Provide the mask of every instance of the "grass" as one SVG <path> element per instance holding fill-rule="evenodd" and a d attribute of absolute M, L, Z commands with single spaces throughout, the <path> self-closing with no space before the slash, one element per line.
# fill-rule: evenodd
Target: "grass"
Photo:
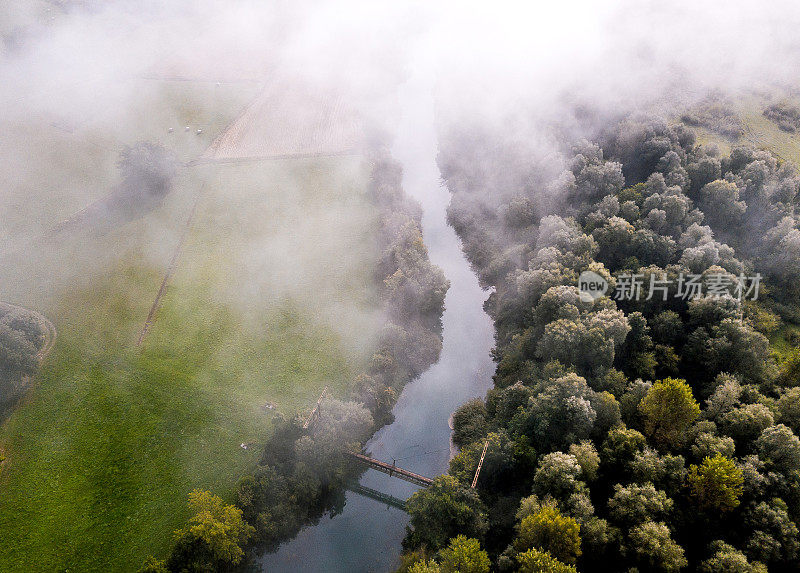
<path fill-rule="evenodd" d="M 700 144 L 714 143 L 718 145 L 723 155 L 728 155 L 733 147 L 741 145 L 751 146 L 758 149 L 767 149 L 781 159 L 800 166 L 800 134 L 784 132 L 777 125 L 762 114 L 771 101 L 762 95 L 750 95 L 741 97 L 736 103 L 736 110 L 743 125 L 745 132 L 740 138 L 735 140 L 702 127 L 695 127 L 691 128 L 697 135 Z"/>
<path fill-rule="evenodd" d="M 164 555 L 171 542 L 171 534 L 187 517 L 186 496 L 194 487 L 206 488 L 231 500 L 236 481 L 253 467 L 275 411 L 262 408 L 269 401 L 283 414 L 292 415 L 311 406 L 325 384 L 341 396 L 366 362 L 380 321 L 370 279 L 376 255 L 371 249 L 375 215 L 363 194 L 363 174 L 357 158 L 342 158 L 186 168 L 162 207 L 104 235 L 83 228 L 56 238 L 42 236 L 19 215 L 13 223 L 35 237 L 4 258 L 15 263 L 0 288 L 0 297 L 43 311 L 56 325 L 60 336 L 37 378 L 37 387 L 0 430 L 0 447 L 7 459 L 0 464 L 0 571 L 134 571 L 148 555 Z M 137 350 L 135 343 L 197 192 L 204 191 L 178 267 L 144 347 Z M 58 220 L 68 208 L 50 205 L 59 173 L 29 172 L 21 179 L 45 183 L 32 201 L 48 207 L 48 219 Z M 85 164 L 114 166 L 110 154 L 72 144 L 74 157 L 94 157 Z M 104 186 L 113 180 L 113 168 L 99 176 Z"/>

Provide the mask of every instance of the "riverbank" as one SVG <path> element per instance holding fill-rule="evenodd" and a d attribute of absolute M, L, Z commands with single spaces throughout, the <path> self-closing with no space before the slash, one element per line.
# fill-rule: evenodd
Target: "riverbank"
<path fill-rule="evenodd" d="M 451 285 L 446 297 L 442 319 L 442 350 L 436 363 L 405 387 L 392 411 L 394 421 L 377 432 L 364 448 L 372 456 L 429 477 L 445 472 L 450 458 L 450 432 L 448 421 L 451 412 L 468 399 L 483 395 L 490 386 L 494 366 L 489 353 L 493 343 L 492 323 L 481 308 L 486 296 L 463 256 L 459 240 L 445 219 L 449 193 L 441 184 L 435 160 L 438 148 L 433 119 L 432 77 L 423 70 L 414 70 L 408 82 L 401 87 L 399 101 L 402 114 L 391 154 L 403 169 L 402 185 L 407 195 L 422 206 L 422 231 L 431 261 L 442 268 Z M 285 572 L 301 570 L 341 572 L 360 571 L 389 571 L 397 568 L 408 517 L 402 510 L 348 490 L 339 512 L 300 532 L 296 538 L 282 545 L 276 552 L 263 555 L 259 561 L 262 571 Z M 418 487 L 370 469 L 360 477 L 359 485 L 406 500 Z"/>

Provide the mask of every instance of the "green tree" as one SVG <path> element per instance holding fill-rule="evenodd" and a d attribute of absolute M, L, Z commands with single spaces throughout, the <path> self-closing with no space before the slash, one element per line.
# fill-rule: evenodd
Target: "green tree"
<path fill-rule="evenodd" d="M 487 414 L 485 405 L 483 401 L 479 399 L 473 399 L 459 407 L 453 414 L 453 441 L 458 447 L 463 447 L 483 438 L 486 434 L 487 428 L 486 418 Z"/>
<path fill-rule="evenodd" d="M 546 551 L 559 560 L 572 565 L 581 554 L 580 526 L 575 519 L 562 515 L 553 505 L 545 505 L 537 512 L 524 518 L 520 523 L 518 535 L 514 542 L 514 548 L 521 553 L 533 548 L 538 548 Z"/>
<path fill-rule="evenodd" d="M 532 548 L 518 555 L 517 559 L 519 566 L 518 573 L 577 573 L 576 567 L 561 562 L 553 557 L 547 552 Z"/>
<path fill-rule="evenodd" d="M 697 501 L 699 506 L 704 510 L 728 511 L 738 506 L 743 490 L 743 474 L 741 469 L 730 459 L 720 455 L 710 458 L 705 458 L 700 466 L 691 464 L 688 477 L 688 483 L 693 496 Z"/>
<path fill-rule="evenodd" d="M 700 413 L 700 408 L 693 395 L 691 389 L 685 381 L 681 379 L 668 378 L 654 383 L 639 405 L 639 409 L 644 418 L 645 431 L 658 443 L 664 446 L 675 447 L 679 445 L 684 441 L 685 433 Z"/>
<path fill-rule="evenodd" d="M 720 540 L 711 543 L 711 548 L 713 555 L 701 563 L 699 569 L 700 573 L 767 573 L 767 567 L 759 562 L 750 563 L 745 554 L 738 550 L 734 547 Z"/>
<path fill-rule="evenodd" d="M 629 539 L 623 550 L 625 554 L 644 566 L 642 569 L 649 571 L 656 571 L 673 572 L 678 571 L 688 564 L 683 549 L 671 537 L 669 529 L 666 524 L 649 521 L 632 528 L 629 533 Z"/>
<path fill-rule="evenodd" d="M 601 458 L 605 466 L 618 470 L 622 469 L 635 458 L 636 454 L 644 450 L 647 445 L 646 438 L 637 430 L 625 428 L 615 428 L 609 432 L 604 441 L 602 447 L 602 453 Z"/>
<path fill-rule="evenodd" d="M 242 547 L 255 532 L 254 528 L 245 522 L 242 516 L 242 510 L 232 505 L 225 504 L 221 498 L 203 490 L 195 490 L 189 494 L 189 505 L 193 512 L 186 526 L 176 531 L 177 544 L 167 563 L 169 570 L 210 571 L 239 564 L 244 556 Z"/>
<path fill-rule="evenodd" d="M 569 495 L 581 491 L 586 486 L 577 478 L 582 474 L 582 469 L 575 456 L 561 452 L 553 452 L 543 457 L 534 475 L 534 493 L 540 496 L 551 495 L 558 499 L 566 499 Z"/>
<path fill-rule="evenodd" d="M 745 548 L 749 557 L 760 561 L 769 565 L 783 563 L 791 563 L 796 559 L 800 550 L 800 543 L 798 539 L 798 527 L 789 516 L 785 502 L 779 499 L 774 499 L 769 503 L 761 502 L 746 513 L 744 523 L 745 528 L 752 531 Z M 781 570 L 780 566 L 775 568 Z"/>
<path fill-rule="evenodd" d="M 483 537 L 487 527 L 485 511 L 476 492 L 459 484 L 455 477 L 444 475 L 436 478 L 431 486 L 414 493 L 407 502 L 407 510 L 410 516 L 410 524 L 404 544 L 407 548 L 413 549 L 424 546 L 436 551 L 446 546 L 448 540 L 460 534 L 479 539 Z"/>
<path fill-rule="evenodd" d="M 779 424 L 765 429 L 755 443 L 759 456 L 762 460 L 770 462 L 775 469 L 787 476 L 800 470 L 800 439 L 793 433 L 791 429 L 783 424 Z"/>
<path fill-rule="evenodd" d="M 800 432 L 800 386 L 787 389 L 777 402 L 778 420 L 792 429 L 796 434 Z"/>
<path fill-rule="evenodd" d="M 569 450 L 569 454 L 573 456 L 581 468 L 581 473 L 579 477 L 586 482 L 593 482 L 597 477 L 600 464 L 600 457 L 592 442 L 586 440 L 576 444 L 572 444 Z"/>
<path fill-rule="evenodd" d="M 738 224 L 741 220 L 746 210 L 746 204 L 739 200 L 739 190 L 735 183 L 719 179 L 707 184 L 700 189 L 700 195 L 702 208 L 708 219 L 710 225 L 716 229 Z"/>
<path fill-rule="evenodd" d="M 774 418 L 768 407 L 759 403 L 754 403 L 734 408 L 720 417 L 719 424 L 721 432 L 732 437 L 740 445 L 745 445 L 759 437 L 762 431 L 774 424 Z"/>
<path fill-rule="evenodd" d="M 442 571 L 441 567 L 434 561 L 430 560 L 431 561 L 419 561 L 411 565 L 407 570 L 408 573 L 441 573 Z"/>
<path fill-rule="evenodd" d="M 490 561 L 487 553 L 481 549 L 480 542 L 476 539 L 470 539 L 463 535 L 459 535 L 451 540 L 448 546 L 440 552 L 440 562 L 442 571 L 448 573 L 488 573 L 490 569 Z"/>
<path fill-rule="evenodd" d="M 625 487 L 618 483 L 614 487 L 614 494 L 608 503 L 610 517 L 616 521 L 624 524 L 631 525 L 668 517 L 673 507 L 673 501 L 662 491 L 655 488 L 651 483 L 643 485 L 632 484 Z"/>

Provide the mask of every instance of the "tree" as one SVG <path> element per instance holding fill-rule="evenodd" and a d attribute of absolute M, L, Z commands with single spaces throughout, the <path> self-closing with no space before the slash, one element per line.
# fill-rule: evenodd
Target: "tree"
<path fill-rule="evenodd" d="M 517 559 L 519 566 L 518 573 L 577 573 L 576 567 L 561 562 L 552 556 L 547 552 L 532 548 L 518 555 Z"/>
<path fill-rule="evenodd" d="M 538 448 L 545 451 L 566 446 L 582 439 L 588 438 L 597 417 L 593 404 L 597 399 L 597 395 L 587 385 L 585 379 L 574 374 L 569 374 L 553 380 L 546 381 L 537 386 L 535 395 L 530 398 L 528 407 L 513 419 L 511 426 L 517 433 L 529 436 Z"/>
<path fill-rule="evenodd" d="M 576 560 L 581 554 L 580 526 L 573 518 L 562 515 L 553 505 L 545 505 L 537 512 L 524 518 L 519 525 L 519 531 L 513 547 L 521 553 L 533 548 L 537 548 L 547 552 L 557 559 L 566 563 L 574 564 Z"/>
<path fill-rule="evenodd" d="M 610 517 L 616 521 L 629 526 L 644 522 L 657 520 L 668 517 L 673 507 L 673 502 L 663 491 L 657 490 L 652 484 L 623 486 L 617 483 L 614 487 L 614 494 L 608 503 Z"/>
<path fill-rule="evenodd" d="M 666 524 L 649 521 L 632 528 L 629 533 L 628 542 L 623 548 L 624 553 L 645 566 L 647 571 L 656 571 L 673 572 L 678 571 L 688 564 L 683 550 L 671 537 L 669 529 Z"/>
<path fill-rule="evenodd" d="M 796 387 L 788 388 L 780 398 L 777 403 L 778 420 L 792 429 L 796 434 L 800 432 L 800 386 Z"/>
<path fill-rule="evenodd" d="M 718 454 L 712 458 L 705 458 L 700 466 L 691 464 L 688 477 L 688 482 L 692 495 L 701 509 L 705 510 L 725 512 L 734 509 L 739 505 L 744 483 L 742 471 L 732 460 Z"/>
<path fill-rule="evenodd" d="M 569 450 L 569 454 L 573 456 L 581 468 L 580 478 L 586 482 L 593 482 L 597 477 L 600 464 L 600 457 L 592 442 L 586 440 L 576 444 L 572 444 Z"/>
<path fill-rule="evenodd" d="M 757 561 L 753 563 L 748 562 L 746 555 L 732 546 L 718 539 L 711 544 L 711 548 L 713 555 L 701 563 L 699 569 L 700 573 L 768 573 L 766 566 Z"/>
<path fill-rule="evenodd" d="M 769 342 L 764 335 L 756 331 L 749 325 L 734 318 L 726 318 L 716 327 L 712 329 L 712 335 L 704 350 L 709 372 L 713 374 L 724 371 L 739 375 L 746 381 L 761 383 L 773 377 L 774 365 L 770 357 Z"/>
<path fill-rule="evenodd" d="M 467 402 L 458 408 L 453 415 L 453 443 L 460 447 L 463 447 L 476 441 L 485 436 L 487 430 L 486 415 L 486 408 L 484 402 L 479 399 L 474 399 Z"/>
<path fill-rule="evenodd" d="M 768 462 L 777 470 L 787 476 L 800 470 L 800 440 L 785 424 L 779 424 L 765 429 L 754 443 L 761 459 Z"/>
<path fill-rule="evenodd" d="M 758 437 L 764 429 L 774 424 L 774 419 L 769 409 L 765 405 L 758 403 L 754 403 L 735 408 L 722 416 L 719 420 L 719 426 L 722 433 L 730 436 L 739 444 L 746 444 Z"/>
<path fill-rule="evenodd" d="M 481 549 L 480 542 L 476 539 L 470 539 L 463 535 L 459 535 L 451 540 L 448 546 L 440 552 L 440 562 L 442 571 L 448 573 L 488 573 L 490 569 L 490 561 L 486 552 Z"/>
<path fill-rule="evenodd" d="M 242 516 L 242 510 L 232 505 L 226 505 L 221 498 L 203 490 L 195 490 L 189 494 L 189 505 L 193 512 L 192 516 L 184 527 L 176 531 L 177 544 L 167 563 L 169 570 L 210 571 L 239 564 L 244 556 L 242 547 L 255 532 L 254 528 L 245 522 Z"/>
<path fill-rule="evenodd" d="M 621 469 L 628 463 L 632 461 L 637 453 L 643 451 L 647 444 L 646 438 L 639 431 L 625 428 L 617 428 L 611 430 L 603 443 L 601 458 L 605 466 L 614 468 Z"/>
<path fill-rule="evenodd" d="M 736 225 L 742 220 L 746 210 L 746 204 L 739 200 L 739 190 L 735 183 L 719 179 L 707 184 L 701 188 L 700 193 L 702 208 L 707 217 L 710 224 L 715 228 L 723 228 L 727 226 Z"/>
<path fill-rule="evenodd" d="M 428 561 L 419 561 L 413 564 L 407 569 L 407 573 L 441 573 L 442 571 L 441 567 L 436 562 L 432 560 Z"/>
<path fill-rule="evenodd" d="M 663 490 L 674 497 L 683 485 L 686 472 L 684 456 L 668 454 L 661 455 L 654 449 L 647 447 L 635 454 L 633 460 L 628 463 L 627 467 L 630 477 L 638 483 L 647 485 L 649 483 Z"/>
<path fill-rule="evenodd" d="M 461 486 L 454 477 L 447 475 L 436 477 L 432 485 L 413 494 L 407 502 L 407 510 L 410 516 L 410 521 L 404 546 L 409 549 L 425 546 L 434 551 L 444 548 L 450 539 L 460 534 L 479 539 L 483 537 L 487 527 L 485 514 L 482 503 L 474 490 Z"/>
<path fill-rule="evenodd" d="M 547 324 L 537 347 L 537 352 L 544 362 L 556 360 L 566 365 L 573 365 L 579 374 L 590 376 L 604 373 L 612 366 L 615 355 L 615 348 L 622 344 L 630 329 L 623 311 L 605 309 L 600 311 L 586 313 L 580 317 L 568 318 L 560 318 Z"/>
<path fill-rule="evenodd" d="M 645 397 L 639 405 L 639 409 L 644 418 L 645 431 L 658 443 L 664 446 L 673 447 L 680 445 L 684 440 L 686 431 L 695 419 L 699 416 L 700 408 L 693 396 L 691 388 L 682 379 L 667 378 L 653 384 Z"/>
<path fill-rule="evenodd" d="M 175 156 L 166 150 L 163 146 L 147 142 L 139 142 L 134 145 L 124 147 L 120 153 L 117 165 L 123 178 L 123 184 L 128 193 L 137 193 L 152 197 L 162 197 L 168 192 L 177 170 L 177 164 Z"/>
<path fill-rule="evenodd" d="M 704 414 L 708 419 L 715 420 L 730 411 L 735 407 L 739 405 L 739 401 L 742 393 L 742 387 L 738 380 L 733 376 L 726 374 L 721 374 L 716 377 L 715 381 L 716 387 L 713 393 L 706 402 L 706 410 Z"/>
<path fill-rule="evenodd" d="M 674 346 L 681 343 L 685 337 L 683 321 L 678 313 L 670 310 L 660 312 L 650 322 L 652 334 L 655 341 L 664 344 Z"/>
<path fill-rule="evenodd" d="M 517 444 L 510 440 L 505 432 L 487 434 L 486 439 L 489 444 L 484 459 L 478 484 L 480 490 L 497 492 L 512 489 L 519 485 L 518 476 L 514 473 L 515 467 L 515 457 Z M 465 485 L 471 484 L 483 452 L 485 441 L 477 441 L 465 447 L 451 460 L 449 473 Z"/>
<path fill-rule="evenodd" d="M 721 455 L 728 458 L 733 458 L 735 451 L 735 444 L 732 438 L 728 436 L 721 436 L 708 432 L 700 432 L 697 437 L 694 444 L 690 448 L 695 459 L 702 460 L 707 457 L 713 457 L 717 455 Z"/>
<path fill-rule="evenodd" d="M 784 563 L 790 563 L 797 558 L 800 547 L 798 540 L 798 528 L 788 514 L 786 505 L 782 500 L 776 499 L 769 503 L 762 501 L 748 511 L 745 517 L 745 527 L 750 529 L 752 533 L 746 544 L 746 552 L 750 558 L 756 559 L 769 565 Z"/>
<path fill-rule="evenodd" d="M 534 493 L 541 496 L 549 494 L 558 499 L 565 499 L 572 494 L 581 490 L 586 486 L 577 478 L 583 471 L 575 456 L 561 452 L 554 452 L 546 455 L 542 458 L 534 476 Z"/>
<path fill-rule="evenodd" d="M 631 328 L 620 351 L 620 355 L 624 358 L 625 372 L 630 378 L 637 378 L 652 379 L 655 374 L 655 368 L 657 364 L 653 350 L 653 341 L 650 335 L 650 328 L 643 314 L 639 312 L 633 312 L 628 315 L 628 322 Z"/>

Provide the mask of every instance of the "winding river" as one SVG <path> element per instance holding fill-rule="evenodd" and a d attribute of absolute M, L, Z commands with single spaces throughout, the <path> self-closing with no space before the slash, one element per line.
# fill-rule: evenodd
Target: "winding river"
<path fill-rule="evenodd" d="M 448 190 L 441 185 L 436 161 L 437 143 L 434 121 L 433 74 L 416 69 L 399 93 L 402 116 L 392 154 L 404 167 L 404 190 L 423 205 L 423 231 L 432 261 L 443 269 L 451 284 L 443 317 L 443 347 L 439 362 L 405 387 L 394 409 L 395 421 L 377 432 L 366 446 L 372 456 L 426 476 L 433 477 L 447 471 L 450 454 L 449 415 L 461 404 L 473 397 L 483 396 L 490 386 L 494 365 L 489 355 L 493 344 L 493 329 L 490 319 L 481 308 L 488 294 L 479 287 L 477 279 L 464 257 L 456 233 L 446 224 L 446 208 L 449 201 Z M 261 569 L 266 572 L 323 571 L 328 572 L 387 572 L 397 568 L 408 516 L 403 511 L 348 491 L 343 512 L 331 518 L 323 517 L 319 524 L 302 530 L 296 538 L 260 558 Z M 369 469 L 360 480 L 361 485 L 406 500 L 418 487 Z"/>

